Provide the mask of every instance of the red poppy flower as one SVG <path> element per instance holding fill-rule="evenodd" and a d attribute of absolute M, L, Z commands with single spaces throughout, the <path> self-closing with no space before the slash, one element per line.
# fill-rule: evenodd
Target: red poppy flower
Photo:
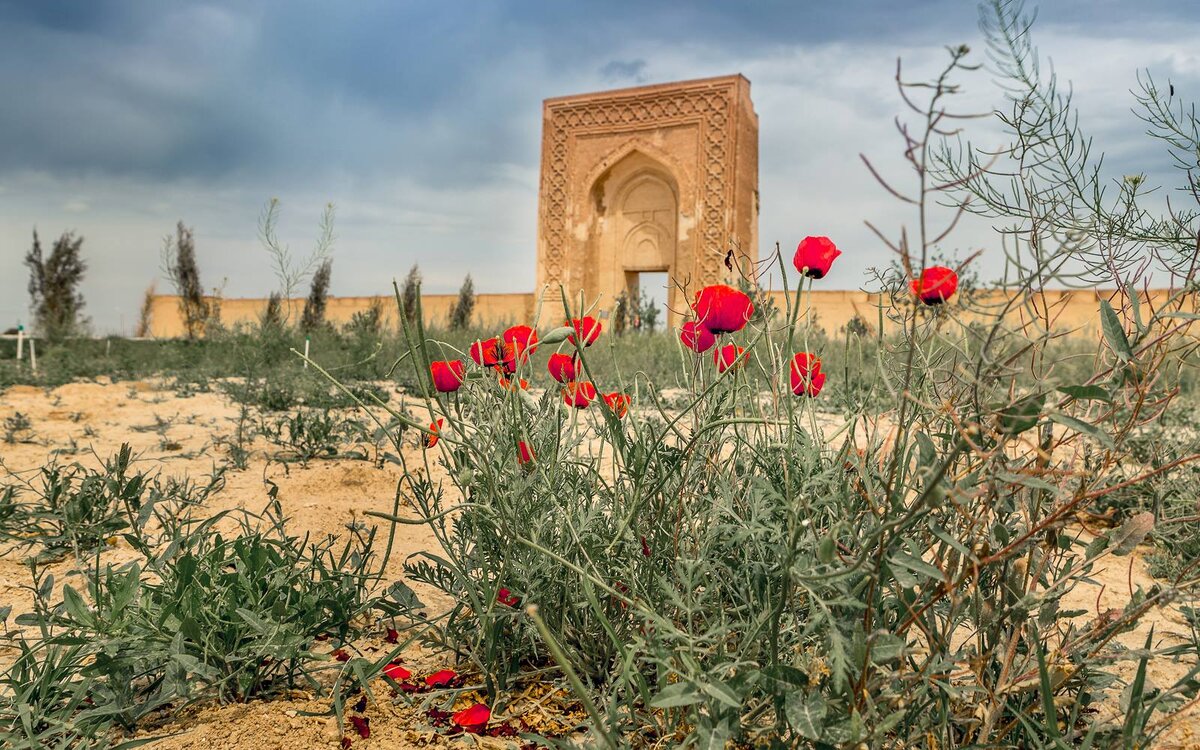
<path fill-rule="evenodd" d="M 499 385 L 503 388 L 510 391 L 514 391 L 518 389 L 527 391 L 529 384 L 528 380 L 521 378 L 511 378 L 501 374 L 498 379 Z"/>
<path fill-rule="evenodd" d="M 431 363 L 430 370 L 434 386 L 438 391 L 444 393 L 457 391 L 464 381 L 464 364 L 462 360 L 454 360 L 452 361 L 435 361 Z"/>
<path fill-rule="evenodd" d="M 349 720 L 353 727 L 362 739 L 366 739 L 370 737 L 370 728 L 369 724 L 370 720 L 366 717 L 350 716 Z"/>
<path fill-rule="evenodd" d="M 504 344 L 513 346 L 516 350 L 518 354 L 527 353 L 532 353 L 536 348 L 538 339 L 536 331 L 531 327 L 522 325 L 518 325 L 509 328 L 501 336 Z"/>
<path fill-rule="evenodd" d="M 533 462 L 535 455 L 531 447 L 524 441 L 520 441 L 518 445 L 518 461 L 519 465 L 524 465 Z"/>
<path fill-rule="evenodd" d="M 494 337 L 489 339 L 475 342 L 471 345 L 469 350 L 472 360 L 478 365 L 488 367 L 492 367 L 500 364 L 501 349 L 498 338 Z"/>
<path fill-rule="evenodd" d="M 345 649 L 339 648 L 332 652 L 332 656 L 339 662 L 346 662 L 350 660 L 350 655 Z"/>
<path fill-rule="evenodd" d="M 567 337 L 572 344 L 576 344 L 576 334 L 584 347 L 591 346 L 598 338 L 602 329 L 602 324 L 597 320 L 589 315 L 582 318 L 571 319 L 566 321 L 565 325 L 575 328 L 576 333 Z"/>
<path fill-rule="evenodd" d="M 597 397 L 597 392 L 593 384 L 587 380 L 583 382 L 568 382 L 563 389 L 563 394 L 564 402 L 568 405 L 577 408 L 585 408 Z"/>
<path fill-rule="evenodd" d="M 604 402 L 609 409 L 614 412 L 618 419 L 623 418 L 627 415 L 629 407 L 631 403 L 631 396 L 620 392 L 614 392 L 603 396 Z"/>
<path fill-rule="evenodd" d="M 938 305 L 949 300 L 957 290 L 958 282 L 957 274 L 951 269 L 941 266 L 931 266 L 922 272 L 919 279 L 915 279 L 910 282 L 912 293 L 926 305 Z"/>
<path fill-rule="evenodd" d="M 697 353 L 704 353 L 716 343 L 716 336 L 710 331 L 698 322 L 686 322 L 681 326 L 680 337 L 683 344 Z"/>
<path fill-rule="evenodd" d="M 485 728 L 491 717 L 491 710 L 486 704 L 477 703 L 453 714 L 451 718 L 452 722 L 467 732 L 477 734 L 481 733 Z"/>
<path fill-rule="evenodd" d="M 704 288 L 697 293 L 693 308 L 700 324 L 715 334 L 735 332 L 742 329 L 753 314 L 755 308 L 747 294 L 726 285 L 713 285 Z"/>
<path fill-rule="evenodd" d="M 497 366 L 497 370 L 505 374 L 514 374 L 519 366 L 528 362 L 530 350 L 524 349 L 517 344 L 507 343 L 502 345 L 502 353 L 500 362 Z"/>
<path fill-rule="evenodd" d="M 398 642 L 399 632 L 395 629 L 391 628 L 387 628 L 386 632 L 385 641 L 388 643 L 394 644 Z"/>
<path fill-rule="evenodd" d="M 397 682 L 401 682 L 411 677 L 411 672 L 395 662 L 392 662 L 383 668 L 383 674 Z"/>
<path fill-rule="evenodd" d="M 497 601 L 503 605 L 515 608 L 519 606 L 521 599 L 511 592 L 508 588 L 502 587 L 497 591 Z"/>
<path fill-rule="evenodd" d="M 809 236 L 800 242 L 794 256 L 794 265 L 798 271 L 812 279 L 821 279 L 828 273 L 833 262 L 842 253 L 829 238 L 821 236 L 817 237 Z"/>
<path fill-rule="evenodd" d="M 444 423 L 444 419 L 438 418 L 435 422 L 430 424 L 430 434 L 426 435 L 426 448 L 433 448 L 438 441 L 440 428 Z"/>
<path fill-rule="evenodd" d="M 799 352 L 793 358 L 790 370 L 790 382 L 792 391 L 796 395 L 806 395 L 810 397 L 816 397 L 820 393 L 825 381 L 825 374 L 821 372 L 821 361 L 819 357 L 806 352 Z"/>
<path fill-rule="evenodd" d="M 744 367 L 746 360 L 744 348 L 730 344 L 719 348 L 714 353 L 714 362 L 721 373 L 725 372 L 727 369 Z"/>
<path fill-rule="evenodd" d="M 432 687 L 444 687 L 449 685 L 458 675 L 455 671 L 447 669 L 438 671 L 429 675 L 425 679 L 426 684 Z"/>
<path fill-rule="evenodd" d="M 575 380 L 578 368 L 578 362 L 574 355 L 562 353 L 556 353 L 550 355 L 547 365 L 549 372 L 554 379 L 560 383 L 564 383 Z"/>

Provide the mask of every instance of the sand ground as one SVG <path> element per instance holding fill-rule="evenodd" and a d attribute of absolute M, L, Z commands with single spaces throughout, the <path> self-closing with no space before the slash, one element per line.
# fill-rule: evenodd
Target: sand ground
<path fill-rule="evenodd" d="M 23 413 L 33 426 L 27 442 L 0 443 L 0 475 L 32 476 L 50 460 L 95 465 L 125 443 L 132 445 L 141 469 L 156 468 L 165 475 L 201 479 L 228 460 L 228 446 L 223 442 L 237 431 L 239 408 L 217 391 L 182 395 L 163 382 L 71 383 L 49 391 L 17 385 L 0 394 L 0 418 Z M 348 522 L 364 519 L 366 511 L 391 512 L 400 475 L 395 465 L 348 459 L 315 460 L 304 466 L 267 460 L 276 447 L 259 440 L 246 470 L 227 472 L 225 486 L 209 498 L 203 512 L 239 507 L 260 510 L 267 502 L 267 479 L 279 485 L 279 497 L 293 532 L 342 535 Z M 326 712 L 329 705 L 313 695 L 300 692 L 285 699 L 231 706 L 208 706 L 188 709 L 152 734 L 164 735 L 147 746 L 163 750 L 337 747 L 341 735 L 332 717 L 305 715 Z M 1064 609 L 1086 609 L 1088 621 L 1108 610 L 1122 608 L 1133 588 L 1154 586 L 1139 551 L 1129 557 L 1106 557 L 1091 584 L 1078 587 L 1064 602 Z M 355 747 L 398 748 L 500 743 L 490 738 L 447 739 L 426 726 L 418 710 L 386 700 L 386 689 L 382 700 L 370 709 L 372 736 Z M 30 610 L 29 574 L 21 553 L 0 548 L 0 604 L 12 604 L 14 614 Z M 1182 643 L 1189 632 L 1177 604 L 1146 616 L 1137 629 L 1118 638 L 1128 648 L 1141 648 L 1152 625 L 1159 644 Z M 402 578 L 402 562 L 410 554 L 436 545 L 423 525 L 399 525 L 398 535 L 385 580 Z M 1194 712 L 1174 724 L 1159 748 L 1200 748 L 1200 716 Z M 404 653 L 406 665 L 416 673 L 451 666 L 447 656 L 413 646 Z M 1149 680 L 1160 687 L 1170 684 L 1189 669 L 1187 663 L 1156 660 L 1149 665 Z M 446 609 L 450 603 L 433 591 L 413 585 L 431 611 Z M 355 644 L 368 656 L 381 655 L 388 646 L 379 638 Z M 104 561 L 118 563 L 133 556 L 119 544 L 104 553 Z M 58 581 L 68 581 L 72 563 L 65 559 L 52 567 Z M 0 642 L 0 660 L 11 658 Z"/>

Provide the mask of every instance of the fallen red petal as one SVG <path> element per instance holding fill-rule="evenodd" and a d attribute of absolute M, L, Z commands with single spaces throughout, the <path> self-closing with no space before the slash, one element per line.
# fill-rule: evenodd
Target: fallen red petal
<path fill-rule="evenodd" d="M 457 677 L 457 673 L 452 670 L 441 670 L 426 677 L 424 682 L 432 687 L 443 687 L 448 685 Z"/>
<path fill-rule="evenodd" d="M 366 739 L 370 737 L 370 733 L 369 718 L 355 716 L 351 716 L 349 719 L 352 725 L 361 738 Z"/>

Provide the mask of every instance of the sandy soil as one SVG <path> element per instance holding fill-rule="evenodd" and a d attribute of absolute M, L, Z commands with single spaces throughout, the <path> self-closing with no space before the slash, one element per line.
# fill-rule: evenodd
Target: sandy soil
<path fill-rule="evenodd" d="M 95 465 L 127 441 L 139 457 L 139 468 L 159 467 L 166 476 L 203 478 L 228 459 L 226 440 L 236 432 L 239 409 L 218 392 L 181 396 L 160 382 L 112 383 L 74 383 L 53 390 L 16 386 L 0 394 L 0 418 L 20 412 L 32 422 L 30 442 L 0 443 L 0 472 L 30 478 L 50 459 Z M 240 506 L 260 510 L 267 501 L 266 479 L 279 484 L 279 499 L 295 531 L 337 535 L 368 511 L 391 512 L 399 476 L 397 467 L 359 460 L 314 460 L 306 466 L 267 461 L 265 455 L 278 449 L 260 441 L 246 470 L 228 472 L 225 487 L 209 499 L 205 512 Z M 329 705 L 313 695 L 300 692 L 284 699 L 233 706 L 202 706 L 189 709 L 153 734 L 161 737 L 147 746 L 164 750 L 337 747 L 341 734 L 332 717 L 304 715 L 327 712 Z M 387 700 L 387 688 L 383 686 L 378 703 L 369 707 L 372 738 L 355 741 L 355 747 L 398 748 L 497 743 L 494 739 L 447 739 L 431 727 L 420 710 Z M 1125 604 L 1133 588 L 1154 586 L 1139 553 L 1126 558 L 1106 557 L 1090 585 L 1078 587 L 1064 602 L 1064 609 L 1087 610 L 1086 621 Z M 30 609 L 29 574 L 20 554 L 0 549 L 0 604 L 13 604 L 14 614 Z M 1159 645 L 1181 643 L 1188 630 L 1177 608 L 1154 611 L 1135 630 L 1118 638 L 1128 648 L 1141 648 L 1152 625 Z M 400 525 L 387 579 L 400 578 L 402 561 L 410 554 L 435 545 L 424 526 Z M 1200 717 L 1195 713 L 1174 724 L 1160 748 L 1200 748 Z M 451 666 L 445 656 L 412 647 L 405 654 L 406 665 L 415 672 Z M 1159 659 L 1150 664 L 1150 682 L 1165 687 L 1187 671 L 1188 665 Z M 434 592 L 413 586 L 433 612 L 450 604 Z M 355 644 L 368 655 L 381 654 L 387 646 L 378 638 Z M 119 545 L 105 553 L 105 560 L 117 563 L 133 555 Z M 58 581 L 65 580 L 73 564 L 67 559 L 52 567 Z M 558 697 L 538 695 L 526 702 L 539 704 Z M 0 661 L 10 658 L 0 645 Z"/>

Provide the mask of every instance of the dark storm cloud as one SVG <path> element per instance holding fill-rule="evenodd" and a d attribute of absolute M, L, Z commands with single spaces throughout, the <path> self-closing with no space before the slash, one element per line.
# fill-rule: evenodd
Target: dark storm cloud
<path fill-rule="evenodd" d="M 536 116 L 541 98 L 618 79 L 657 80 L 651 56 L 614 58 L 614 51 L 666 52 L 695 46 L 760 54 L 782 46 L 837 42 L 952 42 L 973 31 L 975 8 L 964 0 L 805 2 L 778 0 L 749 3 L 619 0 L 601 3 L 443 2 L 231 0 L 203 3 L 165 3 L 152 0 L 28 0 L 0 5 L 0 140 L 21 147 L 0 150 L 0 172 L 31 168 L 59 174 L 141 175 L 157 179 L 244 177 L 312 180 L 336 172 L 404 174 L 443 187 L 497 178 L 504 165 L 536 159 Z M 1123 27 L 1129 20 L 1169 22 L 1172 11 L 1166 0 L 1143 3 L 1135 13 L 1123 2 L 1048 2 L 1046 20 L 1069 23 L 1086 6 L 1089 31 Z M 697 76 L 728 72 L 699 69 Z"/>

